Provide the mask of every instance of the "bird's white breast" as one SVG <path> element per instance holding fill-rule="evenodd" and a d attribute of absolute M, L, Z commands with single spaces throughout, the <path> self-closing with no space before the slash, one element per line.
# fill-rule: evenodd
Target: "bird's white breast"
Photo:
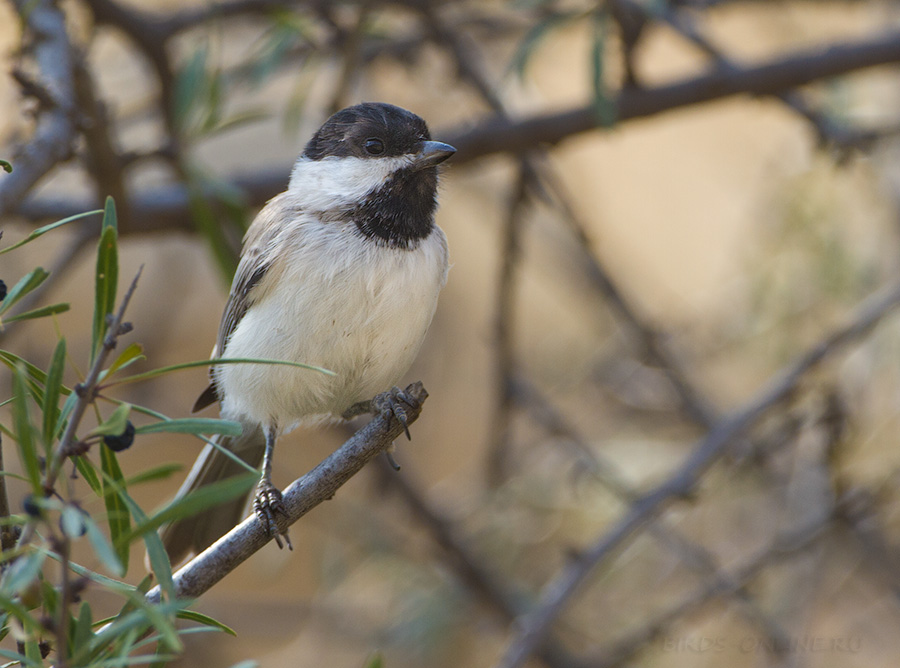
<path fill-rule="evenodd" d="M 379 245 L 362 236 L 351 222 L 322 222 L 313 216 L 300 215 L 287 226 L 285 235 L 279 242 L 279 259 L 258 287 L 260 296 L 241 319 L 225 346 L 223 358 L 247 357 L 288 360 L 316 365 L 335 371 L 335 376 L 288 366 L 238 364 L 217 366 L 216 377 L 225 417 L 263 424 L 276 423 L 280 431 L 290 429 L 300 421 L 340 415 L 351 405 L 390 388 L 407 371 L 417 353 L 433 315 L 439 292 L 445 282 L 448 264 L 446 240 L 439 227 L 410 251 Z"/>

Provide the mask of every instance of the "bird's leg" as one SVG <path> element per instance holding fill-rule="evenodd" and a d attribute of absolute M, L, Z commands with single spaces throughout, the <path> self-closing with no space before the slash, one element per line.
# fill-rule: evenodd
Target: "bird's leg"
<path fill-rule="evenodd" d="M 276 543 L 280 549 L 284 547 L 285 542 L 291 551 L 292 545 L 286 531 L 282 534 L 275 520 L 275 514 L 286 515 L 282 494 L 274 485 L 271 480 L 272 468 L 272 462 L 276 437 L 276 429 L 274 425 L 265 427 L 265 449 L 262 468 L 262 474 L 256 490 L 254 501 L 254 511 L 258 520 L 269 536 L 274 537 Z"/>

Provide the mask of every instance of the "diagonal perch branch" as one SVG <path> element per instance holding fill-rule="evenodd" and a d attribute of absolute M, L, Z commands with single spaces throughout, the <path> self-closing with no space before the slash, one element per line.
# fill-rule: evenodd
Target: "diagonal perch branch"
<path fill-rule="evenodd" d="M 291 484 L 284 492 L 283 499 L 287 517 L 281 525 L 284 530 L 320 503 L 333 497 L 337 490 L 377 455 L 386 451 L 393 441 L 403 433 L 403 426 L 396 420 L 384 414 L 378 414 L 340 447 L 311 471 Z M 271 539 L 253 515 L 244 521 L 175 573 L 173 579 L 176 598 L 195 598 L 207 591 L 267 543 Z M 419 381 L 406 387 L 406 392 L 419 401 L 419 407 L 408 406 L 406 410 L 408 424 L 414 422 L 421 414 L 421 405 L 429 395 Z M 146 598 L 149 603 L 159 603 L 161 591 L 158 585 L 148 592 Z"/>

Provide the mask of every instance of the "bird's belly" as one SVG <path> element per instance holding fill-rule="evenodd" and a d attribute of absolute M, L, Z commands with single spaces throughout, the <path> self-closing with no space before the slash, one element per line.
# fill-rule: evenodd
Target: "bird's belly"
<path fill-rule="evenodd" d="M 285 431 L 300 422 L 341 415 L 349 406 L 390 388 L 407 371 L 417 353 L 433 315 L 438 293 L 443 283 L 445 264 L 420 252 L 390 250 L 389 263 L 364 262 L 329 275 L 311 276 L 308 270 L 297 276 L 285 276 L 272 293 L 250 308 L 227 342 L 224 358 L 244 357 L 283 360 L 315 365 L 331 370 L 334 375 L 282 365 L 235 364 L 218 366 L 216 378 L 223 400 L 223 414 L 231 418 L 263 424 L 273 424 Z"/>

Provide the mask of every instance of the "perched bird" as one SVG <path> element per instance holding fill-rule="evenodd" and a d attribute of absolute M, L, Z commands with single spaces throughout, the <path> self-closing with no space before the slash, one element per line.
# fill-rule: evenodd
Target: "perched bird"
<path fill-rule="evenodd" d="M 338 111 L 315 133 L 294 165 L 287 190 L 269 201 L 249 227 L 211 357 L 216 358 L 259 358 L 300 362 L 330 369 L 334 376 L 284 365 L 216 364 L 211 372 L 211 384 L 194 405 L 195 412 L 219 400 L 222 417 L 241 422 L 244 432 L 238 437 L 217 437 L 220 445 L 262 471 L 254 502 L 255 515 L 280 546 L 287 534 L 280 534 L 274 516 L 283 510 L 281 494 L 270 480 L 275 439 L 299 424 L 351 416 L 372 405 L 389 408 L 403 422 L 403 403 L 413 401 L 394 385 L 412 364 L 432 319 L 449 268 L 446 236 L 434 221 L 439 165 L 456 151 L 451 145 L 431 140 L 425 120 L 406 110 L 386 103 L 364 103 Z M 239 522 L 245 501 L 239 498 L 163 528 L 162 537 L 173 562 L 204 549 Z M 208 443 L 177 495 L 245 471 L 241 466 Z"/>

